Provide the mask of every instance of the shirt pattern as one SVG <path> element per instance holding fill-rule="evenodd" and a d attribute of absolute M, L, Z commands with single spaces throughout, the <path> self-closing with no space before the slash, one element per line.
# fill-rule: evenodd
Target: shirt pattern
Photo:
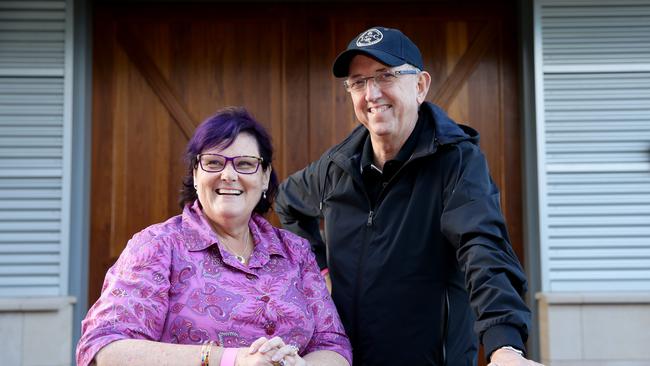
<path fill-rule="evenodd" d="M 88 366 L 100 349 L 111 342 L 121 339 L 142 339 L 181 344 L 200 344 L 210 339 L 225 347 L 246 347 L 258 338 L 280 336 L 286 343 L 298 346 L 301 355 L 318 350 L 329 350 L 339 353 L 352 364 L 350 344 L 307 241 L 287 231 L 274 227 L 260 215 L 254 214 L 249 223 L 255 246 L 247 266 L 241 265 L 231 253 L 223 249 L 196 202 L 186 206 L 182 214 L 174 217 L 163 223 L 153 225 L 138 233 L 130 240 L 114 266 L 108 270 L 99 300 L 92 306 L 82 324 L 82 335 L 77 347 L 77 365 Z"/>

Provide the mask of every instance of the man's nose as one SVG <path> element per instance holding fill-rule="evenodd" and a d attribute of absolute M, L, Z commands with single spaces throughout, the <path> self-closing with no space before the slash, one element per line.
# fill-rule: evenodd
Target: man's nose
<path fill-rule="evenodd" d="M 373 79 L 368 79 L 366 82 L 365 97 L 366 101 L 372 101 L 378 99 L 381 95 L 381 89 L 376 83 Z"/>

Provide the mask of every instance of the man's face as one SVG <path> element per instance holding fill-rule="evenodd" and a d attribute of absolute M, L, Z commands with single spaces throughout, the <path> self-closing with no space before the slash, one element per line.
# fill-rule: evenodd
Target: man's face
<path fill-rule="evenodd" d="M 399 75 L 394 81 L 387 85 L 378 85 L 372 78 L 367 81 L 365 89 L 351 92 L 355 113 L 358 119 L 369 131 L 374 138 L 389 139 L 402 143 L 408 138 L 417 120 L 419 105 L 423 102 L 429 87 L 430 77 L 425 71 L 414 75 Z M 348 81 L 374 76 L 382 72 L 413 69 L 408 64 L 391 68 L 365 55 L 357 55 L 352 60 L 349 67 Z"/>

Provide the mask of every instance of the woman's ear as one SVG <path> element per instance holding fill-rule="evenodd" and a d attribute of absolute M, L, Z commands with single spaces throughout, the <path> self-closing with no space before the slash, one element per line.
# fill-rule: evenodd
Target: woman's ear
<path fill-rule="evenodd" d="M 271 167 L 270 163 L 266 169 L 264 169 L 263 182 L 264 190 L 268 190 L 268 187 L 270 182 L 270 178 L 272 170 L 272 165 Z"/>

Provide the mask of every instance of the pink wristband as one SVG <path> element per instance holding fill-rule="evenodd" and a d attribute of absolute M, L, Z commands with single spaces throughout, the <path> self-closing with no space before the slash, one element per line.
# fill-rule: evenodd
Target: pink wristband
<path fill-rule="evenodd" d="M 233 366 L 235 365 L 236 357 L 238 352 L 238 348 L 224 348 L 221 358 L 220 366 Z"/>
<path fill-rule="evenodd" d="M 321 273 L 322 276 L 327 276 L 325 275 L 329 274 L 329 269 L 327 268 L 323 268 L 320 273 Z"/>

